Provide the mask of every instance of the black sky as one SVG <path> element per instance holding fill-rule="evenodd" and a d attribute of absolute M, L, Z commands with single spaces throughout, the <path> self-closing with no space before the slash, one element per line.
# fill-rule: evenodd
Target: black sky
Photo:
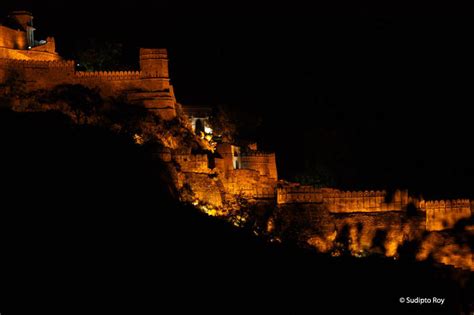
<path fill-rule="evenodd" d="M 279 4 L 262 2 L 258 5 L 249 1 L 230 2 L 139 1 L 109 2 L 85 1 L 1 1 L 2 14 L 12 9 L 28 9 L 34 12 L 38 35 L 54 34 L 60 52 L 67 57 L 80 41 L 91 37 L 125 43 L 130 62 L 137 60 L 137 47 L 165 47 L 169 49 L 172 79 L 179 101 L 185 104 L 226 104 L 262 117 L 263 124 L 254 135 L 269 149 L 277 151 L 282 175 L 288 177 L 313 165 L 321 165 L 333 176 L 340 187 L 352 189 L 379 188 L 401 186 L 436 197 L 466 196 L 474 198 L 473 184 L 474 174 L 470 149 L 472 117 L 469 112 L 474 100 L 472 95 L 474 50 L 471 43 L 474 32 L 474 6 L 449 2 L 378 4 L 343 2 L 310 6 L 298 1 Z"/>

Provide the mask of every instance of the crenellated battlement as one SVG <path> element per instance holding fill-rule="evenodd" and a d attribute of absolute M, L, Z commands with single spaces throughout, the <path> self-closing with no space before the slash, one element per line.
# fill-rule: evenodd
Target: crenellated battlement
<path fill-rule="evenodd" d="M 381 197 L 385 198 L 387 194 L 388 193 L 384 190 L 370 191 L 341 191 L 336 189 L 332 189 L 324 188 L 322 190 L 325 198 L 350 198 L 371 197 Z"/>
<path fill-rule="evenodd" d="M 277 189 L 277 204 L 302 203 L 323 203 L 323 193 L 321 189 L 312 186 L 296 185 L 289 185 L 291 186 L 279 187 Z"/>
<path fill-rule="evenodd" d="M 435 211 L 436 210 L 445 210 L 455 208 L 459 208 L 463 207 L 470 208 L 471 206 L 471 201 L 468 199 L 457 199 L 453 200 L 443 200 L 425 201 L 423 200 L 419 202 L 419 208 L 424 211 L 431 210 Z"/>
<path fill-rule="evenodd" d="M 0 65 L 3 66 L 18 68 L 67 68 L 74 71 L 75 76 L 79 78 L 96 78 L 108 80 L 118 80 L 122 79 L 129 80 L 139 80 L 141 75 L 141 71 L 96 71 L 92 72 L 82 71 L 75 71 L 75 62 L 72 60 L 32 60 L 10 59 L 2 58 L 0 61 Z"/>
<path fill-rule="evenodd" d="M 271 158 L 275 156 L 275 154 L 271 152 L 255 151 L 246 151 L 241 154 L 243 158 L 244 157 L 264 157 Z"/>
<path fill-rule="evenodd" d="M 452 228 L 460 219 L 468 218 L 472 215 L 471 200 L 467 199 L 456 199 L 454 200 L 442 200 L 426 201 L 422 200 L 417 204 L 419 209 L 426 212 L 426 224 L 427 230 L 443 230 L 447 228 Z"/>
<path fill-rule="evenodd" d="M 141 76 L 141 71 L 105 71 L 87 72 L 79 71 L 74 74 L 80 79 L 86 79 L 93 78 L 103 80 L 139 80 Z"/>
<path fill-rule="evenodd" d="M 185 161 L 186 162 L 206 162 L 207 164 L 208 158 L 206 154 L 175 154 L 173 156 L 177 162 Z"/>

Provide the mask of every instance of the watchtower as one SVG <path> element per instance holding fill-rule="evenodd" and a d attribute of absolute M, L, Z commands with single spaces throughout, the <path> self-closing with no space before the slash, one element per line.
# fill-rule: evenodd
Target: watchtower
<path fill-rule="evenodd" d="M 158 78 L 169 79 L 168 60 L 168 55 L 166 49 L 154 49 L 140 48 L 140 66 L 143 79 L 144 78 Z"/>
<path fill-rule="evenodd" d="M 34 33 L 35 29 L 33 26 L 33 14 L 27 11 L 14 11 L 9 14 L 9 18 L 14 22 L 26 32 L 27 38 L 28 47 L 31 48 L 35 46 Z"/>

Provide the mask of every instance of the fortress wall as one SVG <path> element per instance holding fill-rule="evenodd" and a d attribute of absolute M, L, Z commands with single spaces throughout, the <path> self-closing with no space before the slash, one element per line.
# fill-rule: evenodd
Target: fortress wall
<path fill-rule="evenodd" d="M 61 58 L 58 54 L 45 51 L 23 50 L 19 50 L 11 49 L 0 47 L 0 59 L 6 59 L 27 60 L 31 60 L 50 61 L 61 60 Z"/>
<path fill-rule="evenodd" d="M 47 37 L 46 42 L 47 43 L 36 46 L 31 49 L 33 51 L 42 52 L 46 52 L 57 55 L 56 50 L 55 40 L 54 37 Z"/>
<path fill-rule="evenodd" d="M 167 53 L 165 49 L 140 49 L 140 71 L 108 71 L 86 72 L 75 72 L 75 61 L 50 60 L 61 57 L 49 51 L 18 50 L 19 57 L 13 59 L 10 55 L 0 60 L 0 82 L 4 82 L 12 73 L 18 73 L 27 83 L 27 89 L 31 91 L 39 89 L 51 89 L 58 85 L 65 84 L 80 84 L 90 88 L 99 88 L 103 97 L 117 96 L 125 94 L 130 102 L 146 108 L 157 113 L 162 118 L 166 120 L 172 119 L 176 116 L 174 92 L 169 79 Z M 35 56 L 38 60 L 27 60 Z M 52 49 L 52 47 L 43 47 L 45 50 Z M 51 46 L 55 41 L 51 39 Z M 41 46 L 37 46 L 38 50 L 40 50 Z"/>
<path fill-rule="evenodd" d="M 0 79 L 6 79 L 11 74 L 16 73 L 27 82 L 27 88 L 30 90 L 51 88 L 59 84 L 67 83 L 74 80 L 74 61 L 63 61 L 59 60 L 53 61 L 24 60 L 4 59 L 0 59 L 0 69 L 3 69 L 4 77 Z"/>
<path fill-rule="evenodd" d="M 274 187 L 275 186 L 268 185 L 264 185 L 266 186 L 262 186 L 256 187 L 256 193 L 255 198 L 260 199 L 269 199 L 274 200 L 276 195 L 276 191 Z"/>
<path fill-rule="evenodd" d="M 333 213 L 369 212 L 375 212 L 398 211 L 405 209 L 408 204 L 408 192 L 397 190 L 392 197 L 392 201 L 387 203 L 386 201 L 387 193 L 386 191 L 358 191 L 348 192 L 331 189 L 323 189 L 323 196 L 324 202 L 327 206 L 328 210 Z"/>
<path fill-rule="evenodd" d="M 90 79 L 105 80 L 109 81 L 116 80 L 136 80 L 140 79 L 140 71 L 99 71 L 95 72 L 75 72 L 77 79 L 83 79 L 85 80 Z"/>
<path fill-rule="evenodd" d="M 129 90 L 138 90 L 142 89 L 142 83 L 140 80 L 140 71 L 98 71 L 96 72 L 75 72 L 74 77 L 71 81 L 75 84 L 80 84 L 92 88 L 97 88 L 101 90 L 102 95 L 107 96 L 118 96 L 117 93 Z"/>
<path fill-rule="evenodd" d="M 277 188 L 277 204 L 303 203 L 323 203 L 323 194 L 321 189 L 310 186 L 289 186 L 287 187 L 281 187 Z"/>
<path fill-rule="evenodd" d="M 419 208 L 426 211 L 426 226 L 428 231 L 437 231 L 452 228 L 459 220 L 471 217 L 471 202 L 467 199 L 459 199 L 455 200 L 427 201 L 421 201 L 419 204 Z"/>
<path fill-rule="evenodd" d="M 278 178 L 277 174 L 276 159 L 274 153 L 252 152 L 248 152 L 250 153 L 245 153 L 241 155 L 241 164 L 242 168 L 247 169 L 251 169 L 259 171 L 260 174 L 276 180 Z"/>
<path fill-rule="evenodd" d="M 228 192 L 235 195 L 242 195 L 250 198 L 263 199 L 275 199 L 275 189 L 276 181 L 265 176 L 261 176 L 257 170 L 243 169 L 237 169 L 228 173 L 224 176 L 222 181 L 225 189 Z"/>
<path fill-rule="evenodd" d="M 208 173 L 211 171 L 208 167 L 208 156 L 205 154 L 200 154 L 196 155 L 190 154 L 183 155 L 174 155 L 173 157 L 176 162 L 180 165 L 181 171 L 185 172 L 202 173 Z"/>
<path fill-rule="evenodd" d="M 226 191 L 232 194 L 238 195 L 242 195 L 248 197 L 252 197 L 257 195 L 257 186 L 259 182 L 259 172 L 254 170 L 240 169 L 236 169 L 229 173 L 225 177 L 223 181 L 224 187 Z"/>
<path fill-rule="evenodd" d="M 74 61 L 49 60 L 28 60 L 6 59 L 0 59 L 0 67 L 12 71 L 16 71 L 28 81 L 33 83 L 32 88 L 39 88 L 52 87 L 61 84 L 81 84 L 90 87 L 98 87 L 106 91 L 129 90 L 141 90 L 166 93 L 167 95 L 171 95 L 171 87 L 169 83 L 169 79 L 145 78 L 142 77 L 141 71 L 109 71 L 87 72 L 76 72 L 75 69 Z M 20 53 L 45 54 L 49 54 L 43 52 L 23 51 Z"/>
<path fill-rule="evenodd" d="M 156 78 L 143 78 L 135 79 L 135 78 L 131 80 L 131 85 L 127 88 L 130 90 L 135 90 L 139 91 L 140 90 L 150 92 L 163 92 L 170 97 L 174 98 L 173 89 L 170 83 L 170 79 Z M 117 82 L 117 79 L 112 78 L 109 82 Z"/>
<path fill-rule="evenodd" d="M 8 48 L 13 49 L 27 49 L 28 47 L 27 41 L 26 32 L 11 29 L 7 27 L 0 25 L 0 47 Z"/>
<path fill-rule="evenodd" d="M 216 168 L 221 172 L 224 174 L 230 174 L 234 170 L 233 163 L 232 145 L 228 143 L 219 143 L 216 148 L 216 152 L 222 157 L 220 159 L 216 159 Z"/>
<path fill-rule="evenodd" d="M 278 204 L 295 203 L 323 203 L 330 213 L 336 213 L 376 212 L 400 211 L 405 209 L 408 204 L 408 191 L 396 191 L 391 202 L 387 203 L 385 201 L 387 195 L 386 191 L 360 191 L 348 192 L 327 188 L 317 188 L 310 186 L 297 185 L 282 187 L 277 189 L 277 200 Z"/>

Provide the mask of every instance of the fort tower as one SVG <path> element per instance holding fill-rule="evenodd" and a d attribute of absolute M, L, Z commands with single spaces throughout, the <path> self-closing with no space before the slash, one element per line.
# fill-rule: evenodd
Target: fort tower
<path fill-rule="evenodd" d="M 35 46 L 35 42 L 34 35 L 35 28 L 33 26 L 33 14 L 27 11 L 15 11 L 10 13 L 9 17 L 11 21 L 15 23 L 22 29 L 19 30 L 26 32 L 26 36 L 28 48 L 31 48 Z"/>

